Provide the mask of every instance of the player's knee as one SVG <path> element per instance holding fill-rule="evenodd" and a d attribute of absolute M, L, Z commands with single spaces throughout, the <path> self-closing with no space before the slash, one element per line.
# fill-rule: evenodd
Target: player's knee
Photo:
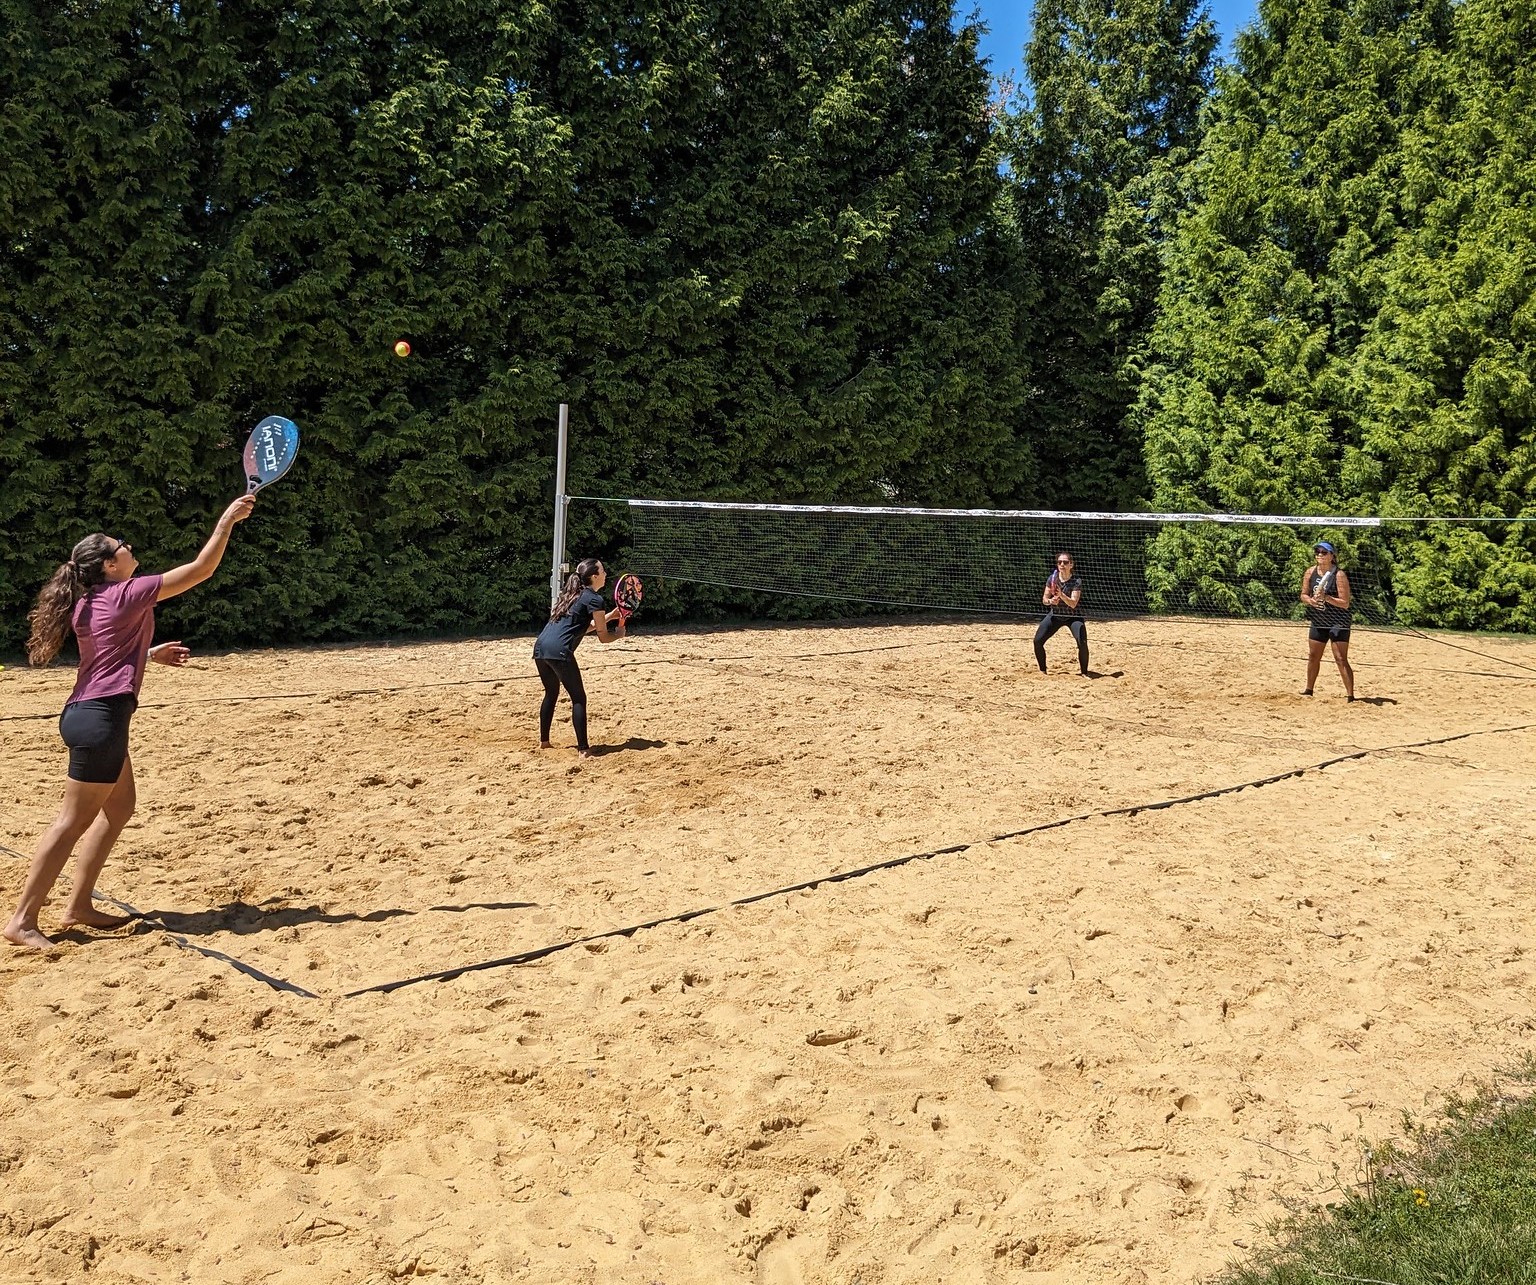
<path fill-rule="evenodd" d="M 87 832 L 99 814 L 99 809 L 89 811 L 82 808 L 72 808 L 61 813 L 54 823 L 52 828 L 55 836 L 71 846 Z"/>
<path fill-rule="evenodd" d="M 102 811 L 109 824 L 118 829 L 124 827 L 132 817 L 136 809 L 136 792 L 131 789 L 124 792 L 115 793 L 104 806 Z"/>

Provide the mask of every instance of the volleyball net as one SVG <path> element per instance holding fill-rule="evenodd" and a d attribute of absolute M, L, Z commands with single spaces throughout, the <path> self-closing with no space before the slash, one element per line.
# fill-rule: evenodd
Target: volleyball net
<path fill-rule="evenodd" d="M 1368 517 L 1086 513 L 1039 510 L 987 510 L 571 497 L 575 503 L 604 506 L 607 528 L 627 547 L 626 567 L 649 579 L 892 609 L 925 609 L 1021 616 L 1043 615 L 1042 593 L 1059 552 L 1071 553 L 1085 588 L 1083 609 L 1098 618 L 1168 615 L 1280 619 L 1301 618 L 1300 588 L 1318 541 L 1330 541 L 1350 578 L 1357 618 L 1364 624 L 1391 621 L 1389 551 L 1380 519 Z"/>

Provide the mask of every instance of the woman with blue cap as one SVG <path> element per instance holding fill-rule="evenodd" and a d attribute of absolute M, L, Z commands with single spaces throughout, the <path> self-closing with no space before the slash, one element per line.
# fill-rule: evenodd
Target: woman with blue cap
<path fill-rule="evenodd" d="M 1329 645 L 1344 684 L 1348 701 L 1355 701 L 1353 671 L 1347 659 L 1352 620 L 1350 583 L 1347 573 L 1338 566 L 1335 546 L 1323 539 L 1315 545 L 1315 565 L 1306 570 L 1301 585 L 1300 600 L 1306 606 L 1310 622 L 1308 664 L 1304 696 L 1312 696 L 1325 645 Z"/>

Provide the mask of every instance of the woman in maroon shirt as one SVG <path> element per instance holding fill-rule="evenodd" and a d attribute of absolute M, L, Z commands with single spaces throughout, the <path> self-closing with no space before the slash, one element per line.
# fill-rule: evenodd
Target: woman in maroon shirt
<path fill-rule="evenodd" d="M 80 664 L 74 689 L 60 717 L 60 733 L 71 753 L 62 811 L 39 841 L 17 909 L 2 932 L 5 939 L 16 945 L 44 951 L 54 944 L 38 927 L 38 914 L 77 842 L 80 846 L 76 877 L 60 918 L 64 926 L 117 928 L 128 920 L 97 910 L 91 902 L 96 880 L 112 847 L 134 810 L 137 799 L 127 737 L 147 659 L 179 667 L 190 653 L 178 641 L 151 648 L 155 603 L 182 593 L 209 578 L 220 563 L 234 524 L 249 516 L 255 497 L 243 495 L 228 506 L 196 560 L 161 575 L 135 576 L 139 565 L 129 543 L 98 533 L 81 540 L 45 586 L 30 616 L 29 661 L 44 666 L 57 656 L 71 627 L 79 642 Z"/>

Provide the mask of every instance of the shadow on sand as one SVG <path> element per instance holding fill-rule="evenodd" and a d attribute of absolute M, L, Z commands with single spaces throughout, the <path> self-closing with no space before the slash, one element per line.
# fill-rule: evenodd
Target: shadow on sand
<path fill-rule="evenodd" d="M 621 743 L 613 745 L 592 745 L 590 749 L 593 757 L 601 757 L 622 752 L 647 750 L 665 748 L 669 743 L 665 741 L 649 740 L 637 737 L 632 737 Z"/>
<path fill-rule="evenodd" d="M 135 931 L 163 930 L 190 936 L 204 936 L 219 933 L 247 934 L 270 931 L 301 924 L 377 923 L 427 913 L 463 913 L 476 910 L 500 911 L 533 908 L 537 903 L 515 902 L 471 903 L 460 905 L 438 905 L 419 910 L 388 908 L 361 913 L 326 911 L 314 906 L 269 908 L 235 901 L 221 906 L 195 912 L 149 910 L 136 913 Z"/>

